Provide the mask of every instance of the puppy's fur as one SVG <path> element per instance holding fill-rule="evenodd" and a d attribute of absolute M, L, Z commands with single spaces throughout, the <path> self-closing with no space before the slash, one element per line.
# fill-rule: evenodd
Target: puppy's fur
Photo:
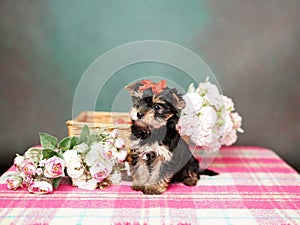
<path fill-rule="evenodd" d="M 198 161 L 192 154 L 187 144 L 180 136 L 176 128 L 179 118 L 180 111 L 185 107 L 185 103 L 180 94 L 174 89 L 166 88 L 158 93 L 154 93 L 151 88 L 139 92 L 141 86 L 143 86 L 143 82 L 138 82 L 125 87 L 130 92 L 133 102 L 133 106 L 130 111 L 130 116 L 132 120 L 131 133 L 131 150 L 129 155 L 131 162 L 131 171 L 133 178 L 133 182 L 132 189 L 141 191 L 145 194 L 160 194 L 165 192 L 170 182 L 182 182 L 186 185 L 191 186 L 195 186 L 200 178 L 199 165 Z"/>

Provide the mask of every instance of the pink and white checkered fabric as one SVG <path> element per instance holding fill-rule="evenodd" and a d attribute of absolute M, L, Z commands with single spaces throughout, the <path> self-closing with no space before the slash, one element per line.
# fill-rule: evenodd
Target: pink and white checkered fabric
<path fill-rule="evenodd" d="M 150 196 L 131 190 L 130 183 L 126 182 L 112 186 L 104 190 L 89 191 L 76 188 L 68 184 L 62 184 L 53 194 L 45 195 L 33 195 L 24 190 L 11 191 L 6 188 L 5 181 L 9 171 L 1 177 L 0 192 L 0 224 L 37 224 L 41 225 L 52 224 L 92 224 L 137 225 L 160 224 L 178 224 L 182 225 L 195 224 L 300 224 L 300 175 L 289 166 L 271 150 L 258 147 L 235 147 L 222 148 L 210 168 L 220 173 L 220 175 L 213 177 L 202 176 L 196 187 L 189 187 L 179 184 L 171 185 L 166 193 L 158 196 Z"/>

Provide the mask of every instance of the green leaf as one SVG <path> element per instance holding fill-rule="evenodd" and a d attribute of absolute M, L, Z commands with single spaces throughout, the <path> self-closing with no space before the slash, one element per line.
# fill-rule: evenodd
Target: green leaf
<path fill-rule="evenodd" d="M 64 158 L 62 154 L 58 152 L 57 151 L 56 156 L 64 160 Z"/>
<path fill-rule="evenodd" d="M 53 181 L 53 188 L 57 189 L 58 188 L 61 181 L 62 177 L 57 177 L 59 178 L 54 178 Z"/>
<path fill-rule="evenodd" d="M 43 158 L 43 149 L 39 148 L 36 148 L 32 147 L 34 148 L 29 148 L 24 154 L 25 157 L 28 158 L 32 159 L 34 163 L 38 164 Z"/>
<path fill-rule="evenodd" d="M 86 125 L 85 124 L 81 131 L 79 138 L 79 144 L 86 141 L 88 137 L 90 132 L 88 126 Z"/>
<path fill-rule="evenodd" d="M 67 137 L 63 139 L 59 142 L 58 147 L 60 150 L 64 151 L 69 150 L 71 145 L 71 141 L 72 137 Z"/>
<path fill-rule="evenodd" d="M 78 139 L 79 138 L 74 136 L 72 137 L 66 137 L 59 142 L 58 147 L 62 152 L 64 152 L 68 150 L 73 149 L 74 146 L 77 145 Z"/>
<path fill-rule="evenodd" d="M 71 139 L 70 145 L 70 149 L 73 149 L 74 146 L 78 144 L 79 138 L 75 136 L 74 135 Z"/>
<path fill-rule="evenodd" d="M 86 144 L 90 145 L 91 143 L 95 142 L 99 142 L 101 139 L 97 133 L 96 132 L 92 132 L 92 134 L 91 132 L 87 139 Z"/>
<path fill-rule="evenodd" d="M 59 154 L 55 151 L 51 149 L 43 149 L 42 154 L 43 152 L 43 157 L 44 159 L 48 159 L 54 156 L 58 156 L 58 158 L 60 154 Z"/>
<path fill-rule="evenodd" d="M 40 132 L 39 134 L 40 140 L 40 142 L 43 148 L 49 149 L 53 149 L 57 148 L 58 144 L 58 139 L 55 137 L 49 134 Z"/>

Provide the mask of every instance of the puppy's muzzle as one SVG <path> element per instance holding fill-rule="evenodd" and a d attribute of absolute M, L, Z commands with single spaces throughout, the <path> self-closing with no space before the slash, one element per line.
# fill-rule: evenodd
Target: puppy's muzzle
<path fill-rule="evenodd" d="M 144 115 L 143 113 L 139 112 L 134 108 L 132 108 L 129 113 L 129 114 L 131 120 L 136 121 L 139 119 L 141 119 Z"/>
<path fill-rule="evenodd" d="M 140 119 L 145 115 L 143 113 L 139 112 L 137 114 L 138 119 Z"/>

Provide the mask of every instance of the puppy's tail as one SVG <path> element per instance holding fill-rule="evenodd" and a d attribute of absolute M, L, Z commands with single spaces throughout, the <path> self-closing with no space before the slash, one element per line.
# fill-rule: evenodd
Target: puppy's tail
<path fill-rule="evenodd" d="M 219 174 L 219 173 L 209 169 L 203 169 L 205 170 L 200 169 L 199 171 L 199 175 L 200 175 L 215 176 Z"/>

